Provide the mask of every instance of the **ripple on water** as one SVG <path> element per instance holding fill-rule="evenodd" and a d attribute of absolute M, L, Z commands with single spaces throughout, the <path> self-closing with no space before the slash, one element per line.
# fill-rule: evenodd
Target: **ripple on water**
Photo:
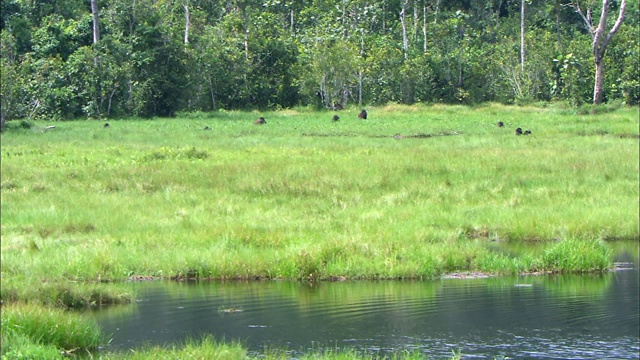
<path fill-rule="evenodd" d="M 209 334 L 224 340 L 240 339 L 255 355 L 267 348 L 285 349 L 291 354 L 299 354 L 314 349 L 351 348 L 370 353 L 390 353 L 405 350 L 415 350 L 437 358 L 450 357 L 453 351 L 461 351 L 465 358 L 488 358 L 499 357 L 548 359 L 557 358 L 601 358 L 638 359 L 638 273 L 637 269 L 598 276 L 563 276 L 509 277 L 465 280 L 451 279 L 426 282 L 399 282 L 395 281 L 322 283 L 313 286 L 292 282 L 222 283 L 179 284 L 159 282 L 134 284 L 141 292 L 140 300 L 130 307 L 109 309 L 94 313 L 105 332 L 114 334 L 108 350 L 125 350 L 146 344 L 165 344 Z M 243 311 L 220 311 L 220 309 L 238 309 Z"/>

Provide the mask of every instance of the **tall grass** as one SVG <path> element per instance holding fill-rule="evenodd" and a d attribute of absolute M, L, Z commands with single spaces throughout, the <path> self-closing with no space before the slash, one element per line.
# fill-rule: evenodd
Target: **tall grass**
<path fill-rule="evenodd" d="M 638 109 L 624 108 L 595 115 L 578 115 L 559 108 L 505 107 L 491 104 L 475 108 L 452 106 L 391 106 L 369 109 L 370 120 L 358 122 L 356 108 L 341 112 L 341 122 L 331 122 L 331 112 L 312 112 L 301 109 L 267 113 L 228 112 L 193 114 L 177 119 L 112 121 L 109 130 L 94 121 L 61 122 L 54 130 L 14 129 L 2 135 L 2 282 L 68 281 L 123 280 L 133 275 L 223 278 L 329 278 L 340 276 L 359 278 L 431 278 L 450 271 L 482 271 L 512 273 L 550 267 L 557 271 L 584 271 L 608 265 L 558 263 L 525 254 L 517 259 L 488 251 L 487 242 L 543 241 L 552 246 L 560 240 L 638 239 Z M 267 126 L 253 126 L 252 120 L 259 115 L 267 117 Z M 514 127 L 533 130 L 531 136 L 514 136 Z M 504 129 L 494 126 L 498 120 L 505 122 Z"/>
<path fill-rule="evenodd" d="M 248 354 L 245 348 L 239 343 L 221 343 L 207 336 L 199 340 L 188 339 L 184 345 L 167 347 L 153 347 L 126 353 L 112 353 L 100 354 L 99 358 L 105 360 L 130 360 L 163 359 L 189 360 L 202 359 L 227 359 L 231 360 L 246 359 L 284 360 L 294 358 L 302 360 L 372 360 L 382 358 L 387 358 L 395 360 L 413 360 L 432 359 L 428 355 L 415 351 L 400 352 L 389 356 L 380 356 L 376 354 L 362 353 L 352 349 L 331 349 L 311 351 L 301 355 L 292 355 L 283 350 L 268 350 L 263 354 L 259 356 Z M 461 358 L 461 354 L 456 352 L 448 359 L 456 360 Z"/>
<path fill-rule="evenodd" d="M 548 270 L 555 272 L 599 272 L 607 270 L 611 265 L 611 257 L 612 251 L 603 241 L 599 240 L 583 241 L 575 239 L 567 239 L 548 248 L 542 256 L 543 263 L 543 267 Z"/>
<path fill-rule="evenodd" d="M 96 321 L 78 314 L 69 314 L 61 310 L 34 305 L 23 304 L 3 306 L 1 315 L 2 321 L 2 359 L 47 359 L 60 357 L 61 352 L 80 354 L 95 350 L 104 341 Z"/>

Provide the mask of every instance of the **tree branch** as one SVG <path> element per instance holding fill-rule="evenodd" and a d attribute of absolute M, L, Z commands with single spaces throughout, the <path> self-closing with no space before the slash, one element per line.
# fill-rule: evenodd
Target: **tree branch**
<path fill-rule="evenodd" d="M 566 4 L 561 5 L 563 6 L 567 6 L 573 8 L 575 12 L 579 14 L 583 20 L 592 38 L 594 38 L 594 31 L 592 22 L 591 13 L 590 9 L 589 8 L 586 17 L 585 15 L 581 9 L 579 3 L 576 1 L 575 3 L 573 2 Z"/>
<path fill-rule="evenodd" d="M 603 45 L 606 47 L 608 43 L 621 26 L 624 20 L 625 15 L 624 14 L 626 7 L 626 0 L 622 0 L 620 6 L 618 17 L 613 27 L 609 32 L 607 36 Z"/>
<path fill-rule="evenodd" d="M 600 43 L 606 29 L 606 20 L 608 15 L 609 7 L 609 0 L 603 0 L 602 10 L 599 21 L 598 26 L 593 33 L 593 47 L 594 57 L 597 64 L 602 57 L 606 45 Z"/>

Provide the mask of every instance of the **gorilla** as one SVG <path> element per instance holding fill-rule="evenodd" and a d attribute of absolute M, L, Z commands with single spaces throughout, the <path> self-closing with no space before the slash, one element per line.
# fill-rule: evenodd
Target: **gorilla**
<path fill-rule="evenodd" d="M 333 123 L 334 122 L 340 121 L 338 120 L 340 119 L 338 115 L 334 115 L 332 119 Z"/>
<path fill-rule="evenodd" d="M 515 135 L 517 135 L 518 136 L 523 134 L 523 133 L 522 129 L 518 127 L 515 131 Z"/>
<path fill-rule="evenodd" d="M 359 113 L 358 118 L 361 119 L 366 120 L 367 118 L 367 113 L 364 109 Z"/>
<path fill-rule="evenodd" d="M 260 117 L 254 121 L 254 125 L 261 125 L 266 124 L 266 119 L 265 121 L 264 117 Z"/>

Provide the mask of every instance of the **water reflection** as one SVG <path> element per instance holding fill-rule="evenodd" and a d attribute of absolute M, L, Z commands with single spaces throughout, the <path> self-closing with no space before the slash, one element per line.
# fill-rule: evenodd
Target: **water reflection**
<path fill-rule="evenodd" d="M 158 282 L 130 284 L 141 295 L 137 304 L 125 308 L 112 308 L 95 314 L 106 331 L 114 334 L 108 350 L 129 349 L 145 344 L 167 344 L 210 333 L 223 340 L 239 339 L 253 352 L 260 353 L 266 348 L 289 349 L 293 354 L 311 349 L 348 347 L 370 352 L 396 352 L 400 350 L 419 350 L 432 357 L 449 357 L 452 350 L 461 350 L 465 356 L 484 357 L 505 356 L 519 358 L 638 358 L 639 345 L 638 330 L 638 268 L 596 276 L 549 276 L 476 279 L 469 280 L 451 279 L 426 282 L 353 282 L 325 283 L 310 285 L 292 282 L 208 283 L 176 283 Z M 220 310 L 232 308 L 239 310 L 230 312 Z"/>

